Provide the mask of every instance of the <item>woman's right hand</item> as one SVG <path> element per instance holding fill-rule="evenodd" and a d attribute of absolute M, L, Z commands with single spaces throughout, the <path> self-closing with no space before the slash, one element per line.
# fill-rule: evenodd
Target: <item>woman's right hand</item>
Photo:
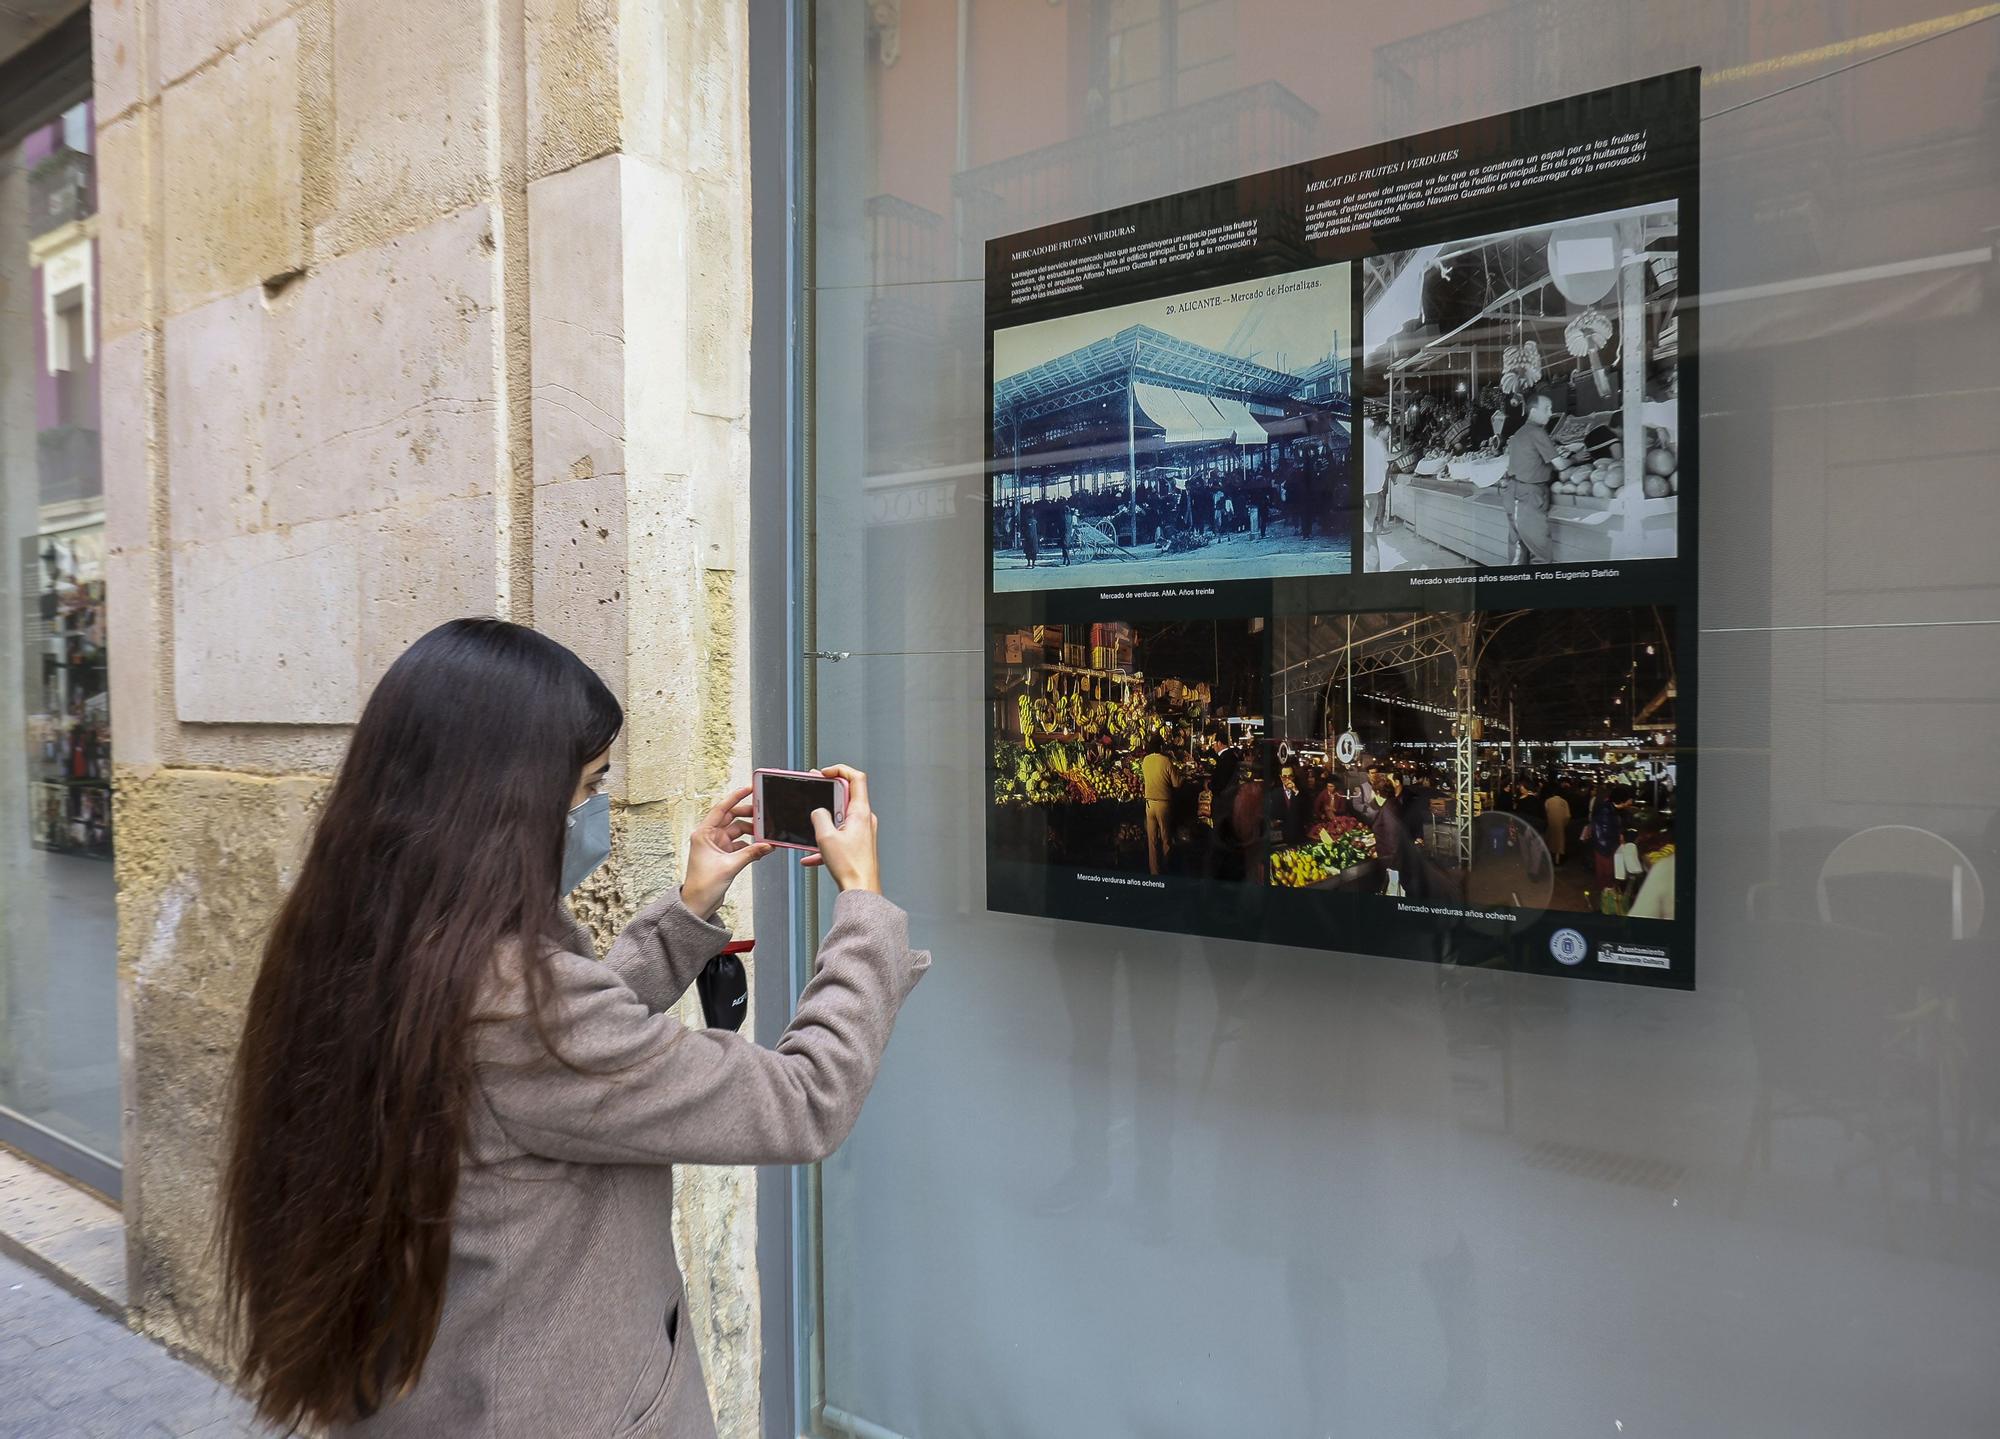
<path fill-rule="evenodd" d="M 877 820 L 869 804 L 866 774 L 850 767 L 837 765 L 821 768 L 821 775 L 846 781 L 848 792 L 844 821 L 837 827 L 826 809 L 814 810 L 812 817 L 820 853 L 805 862 L 824 867 L 842 891 L 881 892 L 877 848 Z"/>

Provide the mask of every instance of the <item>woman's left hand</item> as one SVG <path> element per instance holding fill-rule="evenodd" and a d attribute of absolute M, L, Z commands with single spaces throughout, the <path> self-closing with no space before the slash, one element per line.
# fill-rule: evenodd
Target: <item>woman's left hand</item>
<path fill-rule="evenodd" d="M 746 786 L 717 801 L 690 836 L 686 873 L 680 895 L 685 908 L 701 919 L 710 919 L 719 910 L 732 882 L 748 865 L 770 853 L 776 846 L 750 842 L 752 805 L 750 788 Z"/>

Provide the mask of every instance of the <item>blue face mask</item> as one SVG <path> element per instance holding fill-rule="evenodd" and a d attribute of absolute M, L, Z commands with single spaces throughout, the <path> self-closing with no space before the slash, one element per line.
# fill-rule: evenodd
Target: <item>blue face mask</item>
<path fill-rule="evenodd" d="M 599 867 L 609 856 L 611 849 L 609 798 L 607 794 L 596 794 L 571 810 L 566 819 L 566 831 L 561 880 L 562 893 L 566 896 Z"/>

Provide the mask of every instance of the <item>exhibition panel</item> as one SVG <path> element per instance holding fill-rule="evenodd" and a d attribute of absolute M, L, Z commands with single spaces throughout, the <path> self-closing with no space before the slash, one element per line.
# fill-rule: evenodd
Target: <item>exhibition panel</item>
<path fill-rule="evenodd" d="M 1695 284 L 1699 77 L 1684 70 L 989 240 L 984 260 L 988 338 L 992 799 L 987 902 L 1009 912 L 1680 988 L 1695 984 L 1692 914 L 1698 572 L 1696 490 L 1695 313 L 1679 306 L 1680 283 Z M 1421 742 L 1400 738 L 1397 709 L 1353 701 L 1354 678 L 1423 668 L 1421 709 L 1442 720 Z M 1300 691 L 1302 620 L 1347 615 L 1344 693 Z M 1169 657 L 1174 636 L 1217 654 L 1283 653 L 1218 693 Z M 1579 882 L 1555 875 L 1547 815 L 1578 816 Z M 1300 702 L 1272 727 L 1273 679 Z M 1247 877 L 1261 888 L 1250 899 L 1214 888 Z"/>

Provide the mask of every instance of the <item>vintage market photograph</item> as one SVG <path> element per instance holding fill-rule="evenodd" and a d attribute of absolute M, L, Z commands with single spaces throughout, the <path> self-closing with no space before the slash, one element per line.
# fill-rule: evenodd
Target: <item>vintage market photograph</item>
<path fill-rule="evenodd" d="M 1021 626 L 991 631 L 993 859 L 1225 882 L 1261 879 L 1261 782 L 1264 620 Z"/>
<path fill-rule="evenodd" d="M 1274 622 L 1270 735 L 1281 756 L 1285 802 L 1269 839 L 1271 883 L 1282 887 L 1382 894 L 1423 901 L 1673 919 L 1678 684 L 1672 608 L 1640 606 L 1450 614 L 1410 612 L 1295 616 Z"/>
<path fill-rule="evenodd" d="M 1678 205 L 1667 202 L 1370 258 L 1364 262 L 1362 411 L 1363 569 L 1371 573 L 1670 558 L 1678 553 L 1680 490 Z"/>
<path fill-rule="evenodd" d="M 1351 570 L 1351 274 L 1345 264 L 1237 283 L 995 331 L 993 342 L 991 568 L 995 592 L 1014 593 L 1116 585 L 1348 574 Z"/>

